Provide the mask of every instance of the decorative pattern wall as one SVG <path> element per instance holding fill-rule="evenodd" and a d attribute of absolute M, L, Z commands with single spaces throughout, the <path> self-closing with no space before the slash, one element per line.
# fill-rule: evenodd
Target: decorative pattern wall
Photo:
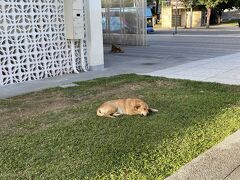
<path fill-rule="evenodd" d="M 72 62 L 70 46 L 65 37 L 64 24 L 64 13 L 63 0 L 1 0 L 0 3 L 0 84 L 3 85 L 33 80 L 62 75 L 65 74 L 72 73 Z M 80 63 L 81 59 L 87 60 L 87 51 L 86 40 L 84 40 L 84 58 L 80 57 L 78 48 L 76 52 L 78 69 L 81 70 Z M 85 38 L 86 36 L 86 26 L 85 28 Z M 77 42 L 75 47 L 78 47 Z"/>

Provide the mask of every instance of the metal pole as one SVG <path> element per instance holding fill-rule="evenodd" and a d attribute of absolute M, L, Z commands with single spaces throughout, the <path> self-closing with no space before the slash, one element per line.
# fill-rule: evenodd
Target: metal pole
<path fill-rule="evenodd" d="M 192 29 L 192 25 L 193 15 L 193 4 L 191 3 L 190 17 L 190 29 Z"/>
<path fill-rule="evenodd" d="M 175 30 L 174 34 L 177 34 L 177 22 L 178 24 L 177 17 L 178 12 L 177 9 L 177 5 L 178 1 L 176 0 L 175 11 Z"/>

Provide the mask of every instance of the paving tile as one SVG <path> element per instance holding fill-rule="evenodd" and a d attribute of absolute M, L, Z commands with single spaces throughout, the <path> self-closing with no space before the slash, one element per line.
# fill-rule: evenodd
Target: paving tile
<path fill-rule="evenodd" d="M 161 70 L 156 71 L 149 73 L 145 73 L 149 75 L 155 74 L 156 75 L 161 74 L 162 76 L 162 74 L 166 75 L 175 73 L 180 72 L 186 69 L 182 67 L 172 67 L 174 68 L 169 68 Z"/>
<path fill-rule="evenodd" d="M 197 68 L 186 68 L 179 71 L 177 71 L 171 74 L 171 75 L 180 76 L 185 76 L 190 78 L 195 77 L 202 77 L 202 79 L 211 78 L 209 77 L 215 76 L 226 71 L 227 70 L 215 69 L 211 69 L 201 68 L 201 66 Z"/>
<path fill-rule="evenodd" d="M 229 79 L 223 78 L 213 77 L 211 78 L 206 79 L 203 81 L 208 82 L 215 82 L 225 84 L 236 85 L 240 85 L 240 79 Z"/>
<path fill-rule="evenodd" d="M 214 78 L 215 78 L 222 79 L 220 78 L 227 79 L 235 79 L 236 81 L 240 80 L 240 71 L 237 71 L 233 70 L 231 71 L 225 72 L 221 74 L 217 74 Z"/>
<path fill-rule="evenodd" d="M 210 62 L 212 63 L 208 63 L 200 66 L 202 68 L 211 69 L 215 69 L 228 70 L 235 69 L 233 68 L 240 67 L 240 63 L 238 66 L 235 65 L 237 64 L 231 63 L 215 62 Z"/>
<path fill-rule="evenodd" d="M 197 61 L 191 62 L 173 67 L 148 73 L 148 75 L 153 76 L 160 76 L 169 78 L 180 79 L 186 79 L 199 81 L 212 82 L 216 82 L 220 83 L 229 84 L 239 85 L 240 83 L 240 63 L 239 54 L 235 54 L 231 55 L 213 58 Z"/>
<path fill-rule="evenodd" d="M 240 178 L 240 164 L 236 169 L 232 170 L 234 171 L 230 173 L 225 179 L 228 180 L 239 180 Z"/>

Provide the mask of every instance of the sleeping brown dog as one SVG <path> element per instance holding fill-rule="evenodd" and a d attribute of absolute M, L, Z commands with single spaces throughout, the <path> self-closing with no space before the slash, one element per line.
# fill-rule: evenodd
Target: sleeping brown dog
<path fill-rule="evenodd" d="M 107 117 L 114 118 L 121 115 L 140 115 L 147 116 L 151 110 L 153 112 L 158 112 L 158 110 L 157 109 L 149 108 L 147 104 L 143 100 L 139 99 L 133 99 L 129 98 L 127 99 L 120 99 L 104 102 L 97 110 L 97 115 Z"/>

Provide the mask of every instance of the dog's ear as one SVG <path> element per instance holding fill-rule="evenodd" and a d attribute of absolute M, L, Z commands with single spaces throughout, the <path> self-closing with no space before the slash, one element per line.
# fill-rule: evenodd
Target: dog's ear
<path fill-rule="evenodd" d="M 136 110 L 137 110 L 142 106 L 138 104 L 139 105 L 135 105 L 134 108 Z"/>

